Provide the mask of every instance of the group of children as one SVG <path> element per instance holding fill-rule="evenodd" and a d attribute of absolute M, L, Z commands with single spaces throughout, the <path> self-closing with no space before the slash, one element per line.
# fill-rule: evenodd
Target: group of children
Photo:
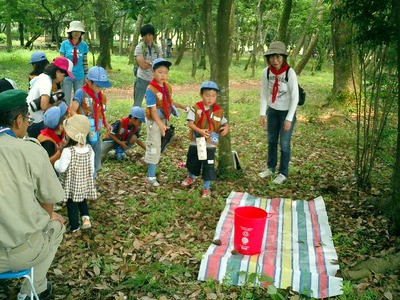
<path fill-rule="evenodd" d="M 63 101 L 57 101 L 43 112 L 43 128 L 36 138 L 47 152 L 49 159 L 58 175 L 64 189 L 69 222 L 69 232 L 75 232 L 81 229 L 87 229 L 92 227 L 87 200 L 96 199 L 97 195 L 95 181 L 101 159 L 105 157 L 111 149 L 115 149 L 116 159 L 123 159 L 127 149 L 136 144 L 145 150 L 144 160 L 147 164 L 147 173 L 146 182 L 151 186 L 156 187 L 160 185 L 156 178 L 156 168 L 161 156 L 161 141 L 170 128 L 170 115 L 178 116 L 177 108 L 187 111 L 187 123 L 190 130 L 190 142 L 186 164 L 188 171 L 188 177 L 181 182 L 182 186 L 191 186 L 195 181 L 195 177 L 202 175 L 203 182 L 202 197 L 206 198 L 210 196 L 210 182 L 216 179 L 214 164 L 215 152 L 218 144 L 219 136 L 225 136 L 229 130 L 228 123 L 221 108 L 216 104 L 217 97 L 220 90 L 216 83 L 210 81 L 202 83 L 200 87 L 200 96 L 201 100 L 192 107 L 174 102 L 172 98 L 172 90 L 167 81 L 171 63 L 162 58 L 156 58 L 152 64 L 153 78 L 146 91 L 146 110 L 134 105 L 130 110 L 128 117 L 124 117 L 111 125 L 107 123 L 105 112 L 106 99 L 102 93 L 103 88 L 111 87 L 106 71 L 102 67 L 96 66 L 89 69 L 85 85 L 75 92 L 69 106 Z M 142 122 L 146 124 L 147 133 L 146 144 L 139 139 Z M 99 136 L 103 126 L 107 132 L 104 139 Z M 67 66 L 64 71 L 70 73 Z M 38 55 L 34 52 L 33 59 Z M 34 79 L 33 75 L 30 80 Z"/>

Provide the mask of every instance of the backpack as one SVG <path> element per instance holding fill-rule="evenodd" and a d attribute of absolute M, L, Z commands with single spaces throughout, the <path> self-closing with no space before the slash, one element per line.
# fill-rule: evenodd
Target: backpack
<path fill-rule="evenodd" d="M 303 88 L 299 85 L 298 84 L 299 95 L 299 99 L 298 106 L 300 106 L 304 105 L 306 97 L 306 94 Z M 286 70 L 285 77 L 285 81 L 288 82 L 288 72 L 290 68 L 290 67 Z M 267 74 L 267 78 L 269 79 L 270 70 L 268 67 Z"/>
<path fill-rule="evenodd" d="M 134 76 L 137 76 L 137 72 L 139 67 L 136 57 L 134 60 L 134 65 L 133 72 Z M 142 46 L 142 52 L 144 58 L 147 54 L 147 48 L 144 42 L 140 42 L 141 48 Z M 153 43 L 154 46 L 156 50 L 157 57 L 160 57 L 161 53 L 159 46 L 157 44 Z"/>

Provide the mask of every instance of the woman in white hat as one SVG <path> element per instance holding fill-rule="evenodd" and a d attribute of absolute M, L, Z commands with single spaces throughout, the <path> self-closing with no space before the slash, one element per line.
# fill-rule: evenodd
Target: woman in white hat
<path fill-rule="evenodd" d="M 65 100 L 69 106 L 71 98 L 73 88 L 75 92 L 83 86 L 88 69 L 87 58 L 87 54 L 89 51 L 88 45 L 82 40 L 82 37 L 85 32 L 83 28 L 83 24 L 79 21 L 72 21 L 67 31 L 68 35 L 68 39 L 62 42 L 61 46 L 59 51 L 61 55 L 69 59 L 73 62 L 73 74 L 75 78 L 66 77 L 63 83 L 62 89 L 65 94 Z"/>
<path fill-rule="evenodd" d="M 260 123 L 263 127 L 267 124 L 268 156 L 266 170 L 258 174 L 262 178 L 274 176 L 278 160 L 278 139 L 280 144 L 280 162 L 277 176 L 272 180 L 276 184 L 281 184 L 287 180 L 291 153 L 291 138 L 296 120 L 296 111 L 299 98 L 297 77 L 295 71 L 289 67 L 287 60 L 288 54 L 286 50 L 286 46 L 283 42 L 277 41 L 271 43 L 265 55 L 268 67 L 263 70 L 260 112 Z"/>

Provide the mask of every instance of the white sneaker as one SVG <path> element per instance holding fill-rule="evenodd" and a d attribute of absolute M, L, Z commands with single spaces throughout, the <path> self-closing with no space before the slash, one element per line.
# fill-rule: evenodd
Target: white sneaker
<path fill-rule="evenodd" d="M 155 187 L 157 187 L 161 185 L 158 182 L 155 177 L 147 177 L 146 181 L 148 185 Z"/>
<path fill-rule="evenodd" d="M 275 178 L 273 181 L 273 183 L 277 184 L 281 184 L 285 182 L 287 179 L 287 177 L 282 174 L 279 173 Z"/>
<path fill-rule="evenodd" d="M 92 226 L 89 216 L 83 216 L 82 219 L 82 229 L 90 229 Z"/>
<path fill-rule="evenodd" d="M 267 168 L 265 171 L 259 173 L 258 176 L 262 178 L 264 178 L 272 176 L 275 173 L 272 170 Z"/>

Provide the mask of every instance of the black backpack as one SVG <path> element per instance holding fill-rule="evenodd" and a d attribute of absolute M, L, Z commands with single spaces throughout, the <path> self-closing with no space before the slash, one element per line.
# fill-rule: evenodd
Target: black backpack
<path fill-rule="evenodd" d="M 299 99 L 298 106 L 300 106 L 304 105 L 306 97 L 306 94 L 303 88 L 299 85 L 298 84 L 299 95 Z M 286 70 L 285 77 L 285 81 L 288 82 L 288 72 L 290 68 L 290 67 Z M 267 78 L 269 79 L 270 70 L 268 67 L 267 74 Z"/>

